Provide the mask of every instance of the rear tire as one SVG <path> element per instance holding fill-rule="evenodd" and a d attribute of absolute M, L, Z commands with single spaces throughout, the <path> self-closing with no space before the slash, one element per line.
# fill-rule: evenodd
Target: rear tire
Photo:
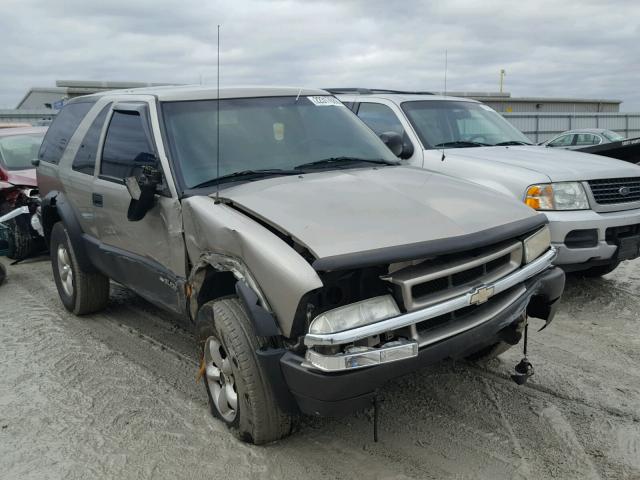
<path fill-rule="evenodd" d="M 0 262 L 0 285 L 2 285 L 6 278 L 7 274 L 6 268 L 2 262 Z"/>
<path fill-rule="evenodd" d="M 273 395 L 267 372 L 263 368 L 255 352 L 266 345 L 266 340 L 255 335 L 253 325 L 236 297 L 227 297 L 205 303 L 198 312 L 196 324 L 196 336 L 198 344 L 198 353 L 205 363 L 206 368 L 203 380 L 213 416 L 224 421 L 237 437 L 246 442 L 257 444 L 264 444 L 278 440 L 290 434 L 292 418 L 280 409 Z"/>
<path fill-rule="evenodd" d="M 54 278 L 61 301 L 67 310 L 77 315 L 82 315 L 99 311 L 105 308 L 109 299 L 109 278 L 98 272 L 88 272 L 82 269 L 79 264 L 66 230 L 62 223 L 58 222 L 53 226 L 50 245 L 51 257 Z"/>

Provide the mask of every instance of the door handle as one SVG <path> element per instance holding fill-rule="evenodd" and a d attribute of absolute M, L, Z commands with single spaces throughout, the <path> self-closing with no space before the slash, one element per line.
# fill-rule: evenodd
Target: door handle
<path fill-rule="evenodd" d="M 93 193 L 92 196 L 92 202 L 94 206 L 99 207 L 103 207 L 103 196 L 100 194 Z"/>

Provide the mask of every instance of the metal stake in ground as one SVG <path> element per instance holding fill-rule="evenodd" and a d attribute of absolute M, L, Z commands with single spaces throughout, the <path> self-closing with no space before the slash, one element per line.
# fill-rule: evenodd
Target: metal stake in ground
<path fill-rule="evenodd" d="M 523 355 L 524 355 L 520 362 L 515 366 L 515 374 L 512 374 L 511 377 L 518 385 L 522 385 L 526 383 L 529 377 L 534 376 L 534 369 L 532 364 L 528 361 L 527 354 L 528 332 L 528 317 L 525 321 L 524 336 Z"/>

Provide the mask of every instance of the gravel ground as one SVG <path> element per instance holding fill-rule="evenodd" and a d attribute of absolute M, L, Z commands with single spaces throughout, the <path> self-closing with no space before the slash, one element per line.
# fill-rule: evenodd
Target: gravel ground
<path fill-rule="evenodd" d="M 9 267 L 9 279 L 0 289 L 0 475 L 3 479 L 143 478 L 237 478 L 278 479 L 298 478 L 439 479 L 543 479 L 640 478 L 640 299 L 640 262 L 628 262 L 604 279 L 586 280 L 570 278 L 561 310 L 550 328 L 530 336 L 530 355 L 537 372 L 527 385 L 520 388 L 507 378 L 520 357 L 519 348 L 486 365 L 449 362 L 397 380 L 385 388 L 379 443 L 373 443 L 370 413 L 361 413 L 338 419 L 301 418 L 292 437 L 265 447 L 252 447 L 235 440 L 221 423 L 210 417 L 203 387 L 195 383 L 196 369 L 192 335 L 175 324 L 177 319 L 114 284 L 111 305 L 104 313 L 81 318 L 68 314 L 59 302 L 48 260 L 40 259 Z"/>

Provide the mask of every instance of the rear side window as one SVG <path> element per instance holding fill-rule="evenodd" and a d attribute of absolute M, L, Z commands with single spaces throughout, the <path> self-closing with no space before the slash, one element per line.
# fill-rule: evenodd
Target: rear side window
<path fill-rule="evenodd" d="M 135 173 L 135 169 L 147 165 L 153 165 L 157 164 L 154 151 L 145 134 L 139 113 L 115 111 L 111 119 L 105 139 L 102 155 L 100 171 L 101 175 L 112 179 L 121 180 Z"/>
<path fill-rule="evenodd" d="M 74 159 L 72 169 L 76 171 L 90 175 L 94 175 L 96 157 L 100 136 L 104 122 L 110 106 L 109 104 L 102 109 L 89 128 L 84 138 Z"/>
<path fill-rule="evenodd" d="M 67 145 L 81 121 L 93 105 L 93 102 L 69 103 L 58 114 L 49 128 L 39 151 L 38 158 L 42 161 L 55 164 L 58 164 Z"/>

